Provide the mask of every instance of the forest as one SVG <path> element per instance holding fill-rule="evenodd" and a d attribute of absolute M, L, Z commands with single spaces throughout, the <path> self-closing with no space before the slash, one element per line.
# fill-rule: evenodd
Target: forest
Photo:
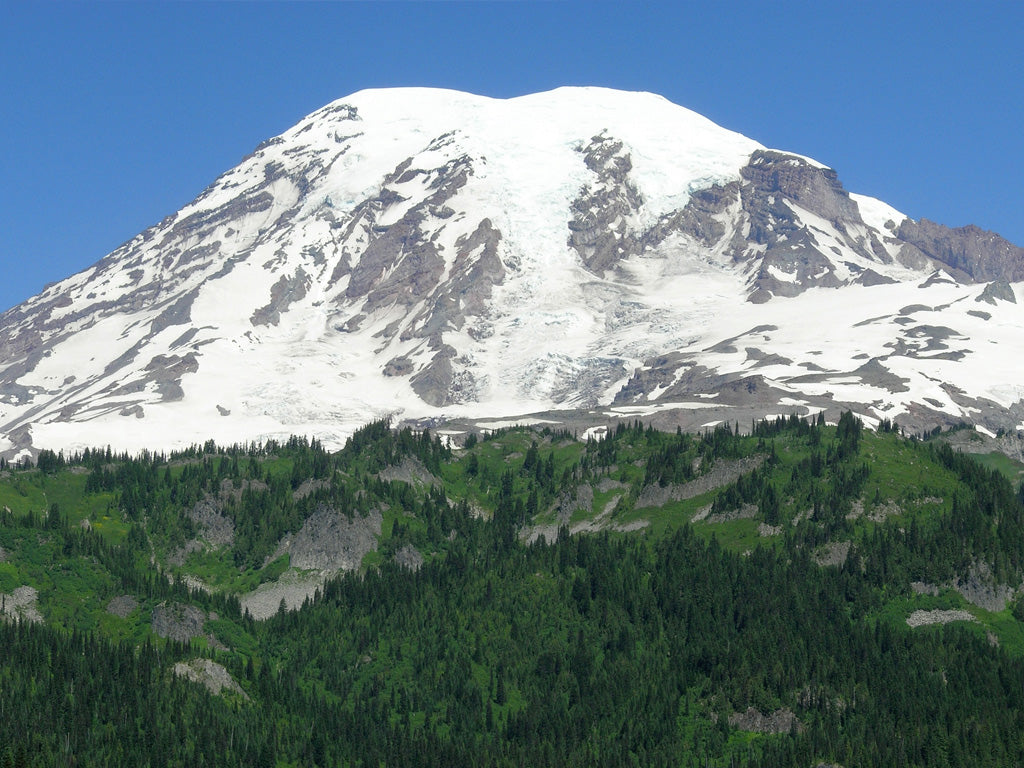
<path fill-rule="evenodd" d="M 581 435 L 534 426 L 458 437 L 372 422 L 335 453 L 306 438 L 236 446 L 200 445 L 171 454 L 120 455 L 105 447 L 72 455 L 43 451 L 35 460 L 0 467 L 0 768 L 11 766 L 680 766 L 1000 766 L 1024 764 L 1024 505 L 1018 467 L 954 451 L 940 434 L 909 437 L 888 421 L 872 432 L 847 412 L 835 422 L 792 416 L 746 425 L 724 424 L 697 434 L 660 432 L 636 420 Z M 315 524 L 333 531 L 372 530 L 372 544 L 353 567 L 317 571 L 300 543 Z M 251 595 L 306 579 L 316 587 L 261 619 L 250 612 Z M 186 670 L 214 669 L 220 684 Z"/>

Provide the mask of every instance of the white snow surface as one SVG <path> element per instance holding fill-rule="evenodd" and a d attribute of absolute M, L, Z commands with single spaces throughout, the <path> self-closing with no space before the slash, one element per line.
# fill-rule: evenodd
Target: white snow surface
<path fill-rule="evenodd" d="M 946 282 L 919 289 L 929 274 L 894 262 L 872 262 L 851 248 L 848 237 L 885 239 L 904 216 L 877 199 L 854 195 L 863 220 L 843 232 L 807 211 L 793 209 L 844 279 L 868 267 L 896 284 L 819 289 L 757 305 L 746 301 L 751 265 L 734 263 L 724 250 L 728 237 L 711 249 L 678 232 L 600 274 L 587 270 L 569 241 L 573 202 L 598 182 L 583 153 L 595 136 L 615 139 L 631 163 L 627 178 L 642 202 L 627 220 L 630 233 L 643 233 L 684 208 L 695 191 L 740 180 L 740 170 L 761 146 L 657 95 L 571 87 L 504 101 L 434 88 L 364 90 L 325 106 L 261 147 L 176 214 L 134 238 L 94 267 L 55 285 L 4 316 L 9 340 L 38 333 L 36 359 L 16 351 L 0 361 L 0 448 L 15 448 L 10 435 L 27 430 L 34 446 L 66 449 L 111 445 L 119 450 L 172 449 L 212 439 L 224 444 L 309 433 L 336 447 L 357 427 L 374 418 L 488 418 L 491 425 L 523 422 L 517 416 L 562 408 L 609 407 L 621 387 L 652 358 L 672 351 L 719 374 L 758 374 L 789 395 L 772 406 L 780 410 L 806 404 L 808 396 L 861 403 L 865 414 L 893 418 L 922 402 L 968 420 L 972 414 L 950 396 L 950 386 L 1008 407 L 1024 396 L 1013 360 L 1019 359 L 1022 304 L 976 304 L 979 288 Z M 348 291 L 360 269 L 372 269 L 368 249 L 388 232 L 415 225 L 444 261 L 438 290 L 484 252 L 482 246 L 460 256 L 463 244 L 486 219 L 500 235 L 496 253 L 505 271 L 479 313 L 420 335 L 438 294 L 377 299 Z M 473 383 L 448 405 L 430 406 L 412 387 L 443 345 L 452 348 L 451 369 Z M 605 412 L 622 415 L 715 407 L 715 392 L 669 397 L 684 368 L 637 401 Z M 903 381 L 901 392 L 855 372 L 871 359 Z M 411 264 L 403 250 L 371 284 L 370 295 Z M 932 349 L 918 326 L 948 326 L 952 332 Z M 409 360 L 414 375 L 384 375 L 388 360 Z M 432 208 L 423 202 L 459 177 L 456 191 Z M 731 228 L 740 212 L 734 205 L 719 220 Z M 779 281 L 794 282 L 797 275 L 769 267 Z M 942 359 L 942 353 L 962 352 L 961 360 Z M 747 349 L 775 356 L 765 363 Z"/>

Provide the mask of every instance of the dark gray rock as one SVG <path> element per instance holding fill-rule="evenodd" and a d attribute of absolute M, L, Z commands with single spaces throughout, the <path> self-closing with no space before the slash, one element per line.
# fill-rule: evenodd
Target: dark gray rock
<path fill-rule="evenodd" d="M 593 488 L 586 484 L 581 484 L 573 491 L 563 491 L 558 501 L 558 517 L 560 524 L 567 524 L 575 512 L 580 511 L 588 515 L 593 512 L 594 493 Z"/>
<path fill-rule="evenodd" d="M 777 710 L 766 715 L 751 706 L 743 713 L 734 713 L 729 716 L 728 721 L 730 726 L 739 730 L 762 733 L 777 734 L 788 734 L 794 730 L 803 731 L 803 726 L 793 712 L 786 708 Z"/>
<path fill-rule="evenodd" d="M 378 308 L 395 304 L 410 306 L 424 299 L 437 284 L 444 269 L 444 261 L 431 234 L 423 228 L 432 210 L 440 208 L 463 187 L 472 171 L 471 159 L 463 156 L 435 169 L 418 171 L 410 169 L 411 159 L 404 161 L 389 175 L 385 185 L 377 196 L 359 205 L 345 233 L 350 236 L 356 226 L 361 226 L 371 239 L 351 270 L 345 296 L 349 299 L 365 299 L 363 312 L 368 313 Z M 403 214 L 397 222 L 382 227 L 375 224 L 381 213 L 402 200 L 400 195 L 387 187 L 387 183 L 395 183 L 407 178 L 410 172 L 424 173 L 430 177 L 430 194 Z M 344 253 L 334 272 L 335 280 L 347 272 L 347 264 L 356 260 Z"/>
<path fill-rule="evenodd" d="M 985 302 L 996 306 L 996 301 L 1000 300 L 1016 304 L 1016 299 L 1015 294 L 1012 288 L 1006 280 L 997 280 L 987 284 L 985 288 L 982 292 L 976 299 L 977 302 Z"/>
<path fill-rule="evenodd" d="M 757 469 L 764 463 L 766 455 L 755 455 L 737 460 L 721 460 L 706 468 L 702 474 L 690 482 L 680 485 L 672 484 L 664 486 L 654 485 L 646 486 L 638 497 L 635 505 L 636 509 L 658 507 L 670 502 L 690 499 L 734 482 L 741 476 Z"/>
<path fill-rule="evenodd" d="M 429 404 L 435 406 L 441 406 L 447 404 L 451 401 L 451 387 L 454 381 L 454 371 L 450 360 L 456 355 L 455 349 L 444 344 L 441 349 L 436 352 L 430 363 L 413 376 L 410 382 L 413 389 L 419 397 Z"/>
<path fill-rule="evenodd" d="M 290 554 L 290 566 L 302 570 L 333 571 L 358 569 L 366 553 L 376 549 L 383 519 L 380 510 L 374 510 L 365 517 L 349 517 L 322 503 L 303 524 L 299 531 L 284 538 L 270 557 L 271 561 L 285 554 Z"/>
<path fill-rule="evenodd" d="M 751 156 L 749 163 L 741 171 L 742 178 L 748 182 L 761 194 L 780 196 L 835 224 L 861 220 L 859 208 L 842 186 L 835 171 L 831 169 L 818 167 L 797 156 L 770 150 L 757 150 Z M 771 209 L 770 203 L 765 208 Z"/>
<path fill-rule="evenodd" d="M 181 380 L 184 375 L 198 371 L 198 360 L 193 352 L 182 356 L 172 355 L 156 355 L 145 368 L 146 374 L 145 383 L 155 382 L 158 393 L 160 393 L 162 401 L 169 402 L 183 399 L 184 394 L 181 386 Z"/>
<path fill-rule="evenodd" d="M 168 327 L 181 325 L 185 325 L 191 322 L 191 306 L 197 294 L 196 289 L 177 298 L 151 322 L 151 332 L 155 335 Z"/>
<path fill-rule="evenodd" d="M 405 456 L 400 463 L 387 466 L 376 474 L 379 479 L 387 482 L 394 481 L 399 481 L 414 485 L 439 486 L 439 480 L 415 457 Z"/>
<path fill-rule="evenodd" d="M 157 636 L 188 644 L 192 639 L 203 635 L 203 629 L 206 618 L 205 612 L 194 606 L 185 604 L 164 602 L 153 609 L 151 620 L 151 628 Z"/>
<path fill-rule="evenodd" d="M 231 545 L 234 541 L 235 536 L 234 523 L 231 518 L 225 515 L 220 505 L 210 498 L 206 498 L 196 503 L 188 513 L 189 518 L 195 523 L 198 529 L 198 537 L 208 545 L 214 548 Z"/>
<path fill-rule="evenodd" d="M 815 166 L 799 156 L 759 149 L 752 154 L 749 162 L 741 171 L 741 181 L 712 186 L 694 193 L 683 210 L 667 217 L 644 236 L 644 245 L 654 247 L 674 232 L 685 233 L 706 247 L 723 247 L 734 263 L 755 262 L 748 297 L 753 304 L 768 301 L 774 296 L 796 296 L 811 287 L 838 287 L 844 283 L 836 274 L 831 252 L 826 253 L 809 230 L 801 224 L 794 208 L 798 206 L 830 222 L 848 247 L 867 259 L 886 263 L 890 258 L 876 237 L 850 236 L 851 226 L 864 227 L 858 207 L 839 182 L 834 170 Z M 861 270 L 853 282 L 872 285 L 890 281 L 872 270 Z M 729 226 L 726 214 L 739 204 L 738 218 Z"/>
<path fill-rule="evenodd" d="M 854 281 L 857 284 L 869 287 L 878 285 L 895 284 L 897 281 L 889 277 L 883 276 L 871 269 L 867 269 L 862 272 L 859 275 Z"/>
<path fill-rule="evenodd" d="M 908 219 L 901 224 L 897 233 L 899 239 L 914 246 L 930 258 L 968 276 L 973 282 L 990 282 L 1000 280 L 1014 282 L 1024 280 L 1024 248 L 1018 247 L 992 232 L 983 230 L 973 225 L 954 229 L 923 219 L 917 222 Z"/>
<path fill-rule="evenodd" d="M 305 297 L 311 281 L 305 270 L 299 267 L 293 276 L 282 275 L 272 288 L 269 302 L 254 312 L 250 318 L 250 322 L 253 326 L 266 325 L 277 325 L 282 312 L 286 312 L 289 306 Z"/>
<path fill-rule="evenodd" d="M 414 369 L 413 362 L 404 356 L 398 356 L 388 361 L 384 367 L 383 372 L 385 376 L 394 377 L 398 377 L 410 375 Z"/>
<path fill-rule="evenodd" d="M 953 580 L 953 586 L 968 602 L 987 611 L 998 612 L 1005 609 L 1014 595 L 1014 589 L 1007 585 L 997 583 L 989 566 L 985 563 L 977 562 L 972 565 L 967 574 Z"/>
<path fill-rule="evenodd" d="M 106 606 L 106 611 L 111 614 L 122 618 L 126 618 L 139 607 L 137 601 L 132 595 L 123 595 L 112 598 Z"/>
<path fill-rule="evenodd" d="M 629 223 L 643 204 L 643 198 L 629 178 L 632 162 L 628 152 L 623 152 L 623 142 L 603 134 L 592 138 L 589 144 L 580 150 L 584 155 L 585 164 L 598 178 L 584 188 L 573 202 L 571 209 L 573 216 L 569 223 L 570 234 L 568 242 L 577 251 L 584 266 L 592 272 L 600 274 L 618 262 L 642 250 L 643 241 L 630 231 Z"/>

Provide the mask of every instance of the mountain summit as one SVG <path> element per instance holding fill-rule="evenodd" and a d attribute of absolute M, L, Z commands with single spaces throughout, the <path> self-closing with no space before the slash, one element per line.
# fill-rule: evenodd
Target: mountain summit
<path fill-rule="evenodd" d="M 77 275 L 61 281 L 0 317 L 0 453 L 112 444 L 118 449 L 169 448 L 209 439 L 230 443 L 305 432 L 336 446 L 358 425 L 389 413 L 399 419 L 514 419 L 539 412 L 554 421 L 571 411 L 594 420 L 651 413 L 689 428 L 764 415 L 840 407 L 918 428 L 969 420 L 992 431 L 1022 423 L 1024 389 L 1019 376 L 1021 311 L 1014 284 L 1024 280 L 1024 250 L 975 227 L 956 229 L 908 218 L 875 199 L 847 193 L 834 171 L 808 158 L 765 148 L 657 95 L 592 88 L 564 88 L 505 101 L 435 89 L 368 90 L 329 104 L 260 146 L 183 208 Z"/>

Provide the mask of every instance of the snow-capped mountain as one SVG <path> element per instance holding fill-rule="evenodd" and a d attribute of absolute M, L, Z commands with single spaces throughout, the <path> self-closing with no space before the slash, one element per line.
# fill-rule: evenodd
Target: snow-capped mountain
<path fill-rule="evenodd" d="M 96 264 L 0 315 L 0 451 L 109 445 L 120 449 L 169 448 L 206 440 L 233 442 L 303 433 L 337 446 L 356 426 L 387 413 L 400 419 L 520 419 L 526 414 L 574 411 L 594 420 L 652 412 L 688 426 L 839 406 L 918 428 L 964 420 L 992 430 L 1021 424 L 1022 309 L 1014 297 L 1024 278 L 1024 251 L 988 232 L 911 220 L 880 201 L 845 192 L 835 172 L 806 157 L 773 151 L 655 95 L 593 88 L 566 88 L 504 101 L 430 88 L 363 91 L 324 107 L 263 144 L 180 211 L 138 235 Z"/>

